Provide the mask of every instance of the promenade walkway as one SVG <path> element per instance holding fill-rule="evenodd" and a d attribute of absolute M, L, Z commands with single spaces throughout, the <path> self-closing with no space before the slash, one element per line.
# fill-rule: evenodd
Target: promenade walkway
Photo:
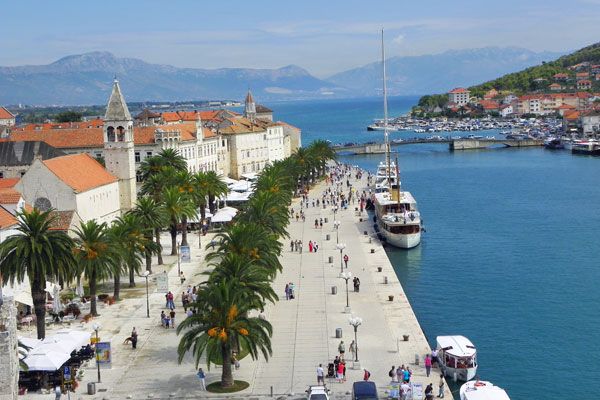
<path fill-rule="evenodd" d="M 305 207 L 306 222 L 292 220 L 289 227 L 290 238 L 284 240 L 283 271 L 273 284 L 281 301 L 267 307 L 265 315 L 275 328 L 272 340 L 273 356 L 267 361 L 261 359 L 253 361 L 249 356 L 241 360 L 241 368 L 234 371 L 234 377 L 249 382 L 251 387 L 242 392 L 230 395 L 217 395 L 201 391 L 191 356 L 187 355 L 180 365 L 177 361 L 177 347 L 179 339 L 174 330 L 160 327 L 159 314 L 166 309 L 164 293 L 157 293 L 153 283 L 150 289 L 150 318 L 146 317 L 145 283 L 138 277 L 136 294 L 112 306 L 102 306 L 99 311 L 101 316 L 93 321 L 101 323 L 100 338 L 112 342 L 112 369 L 102 369 L 102 382 L 97 385 L 98 393 L 93 396 L 85 395 L 87 383 L 97 381 L 94 361 L 84 367 L 85 376 L 73 398 L 90 399 L 156 399 L 212 397 L 261 398 L 273 393 L 276 398 L 285 395 L 300 399 L 309 384 L 316 384 L 316 368 L 320 362 L 325 368 L 335 357 L 340 339 L 335 338 L 335 329 L 341 327 L 346 348 L 346 359 L 350 360 L 349 346 L 354 337 L 345 309 L 346 303 L 345 283 L 340 277 L 340 252 L 336 248 L 336 232 L 334 228 L 334 214 L 331 208 Z M 368 369 L 382 394 L 389 382 L 388 372 L 392 365 L 408 364 L 413 371 L 413 381 L 426 385 L 432 382 L 436 388 L 439 376 L 435 370 L 428 379 L 422 364 L 423 357 L 429 350 L 426 340 L 392 267 L 381 245 L 363 234 L 365 230 L 373 234 L 365 212 L 361 223 L 352 203 L 347 210 L 338 211 L 335 219 L 340 221 L 339 242 L 348 245 L 344 252 L 349 256 L 348 270 L 361 281 L 360 293 L 353 293 L 351 280 L 349 299 L 352 314 L 364 320 L 358 330 L 359 366 Z M 205 250 L 199 250 L 197 235 L 189 236 L 193 262 L 180 264 L 187 280 L 182 286 L 177 278 L 176 257 L 165 256 L 165 266 L 153 266 L 155 273 L 165 270 L 169 273 L 169 288 L 174 294 L 178 322 L 184 315 L 180 300 L 181 291 L 189 284 L 198 284 L 206 278 L 200 274 L 208 269 L 204 260 Z M 347 381 L 343 383 L 328 382 L 333 398 L 348 398 L 352 383 L 363 378 L 363 369 L 352 369 L 353 363 L 347 362 Z M 139 335 L 138 349 L 134 350 L 123 342 L 135 325 Z M 215 365 L 208 372 L 205 363 L 200 363 L 207 373 L 207 383 L 220 380 L 221 368 Z M 284 287 L 289 281 L 295 284 L 295 300 L 285 300 Z M 290 251 L 289 240 L 303 240 L 303 253 Z M 320 182 L 309 194 L 311 199 L 320 197 L 326 185 Z M 318 253 L 308 253 L 308 240 L 319 243 Z M 73 328 L 91 331 L 92 324 L 76 323 Z M 164 254 L 168 254 L 170 241 L 167 234 L 163 238 Z M 48 395 L 28 394 L 25 399 L 47 398 Z M 314 228 L 315 218 L 324 220 L 323 228 Z M 361 190 L 367 183 L 351 182 Z M 212 235 L 202 237 L 203 244 L 209 243 Z M 337 286 L 337 295 L 332 295 L 331 286 Z M 291 206 L 299 211 L 299 199 Z M 402 341 L 402 335 L 409 335 L 409 341 Z M 36 335 L 34 329 L 23 334 Z M 415 365 L 415 355 L 419 356 L 419 365 Z M 394 301 L 388 301 L 388 295 L 394 295 Z M 445 398 L 452 398 L 447 390 Z M 54 327 L 46 334 L 51 335 Z"/>

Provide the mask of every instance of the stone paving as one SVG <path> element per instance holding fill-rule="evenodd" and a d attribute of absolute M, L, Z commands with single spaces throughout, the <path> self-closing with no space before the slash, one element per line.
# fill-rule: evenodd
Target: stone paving
<path fill-rule="evenodd" d="M 345 313 L 346 299 L 345 283 L 340 277 L 340 252 L 336 248 L 336 232 L 333 225 L 334 214 L 331 208 L 313 207 L 305 208 L 306 222 L 292 220 L 289 227 L 290 238 L 303 240 L 303 253 L 290 251 L 289 239 L 284 240 L 283 269 L 273 284 L 281 301 L 267 307 L 264 314 L 274 327 L 272 342 L 273 355 L 268 361 L 261 359 L 253 361 L 249 356 L 243 359 L 239 370 L 234 370 L 234 378 L 250 382 L 249 388 L 240 393 L 220 396 L 201 391 L 192 359 L 189 355 L 178 365 L 176 348 L 179 340 L 174 330 L 160 327 L 159 315 L 165 306 L 165 297 L 152 286 L 150 296 L 150 318 L 146 317 L 146 296 L 124 300 L 115 305 L 100 307 L 101 339 L 112 341 L 113 361 L 112 369 L 102 369 L 102 382 L 97 384 L 97 395 L 86 395 L 87 383 L 97 381 L 94 361 L 85 366 L 85 376 L 74 398 L 91 399 L 233 397 L 263 398 L 271 396 L 302 397 L 308 385 L 316 383 L 316 368 L 320 362 L 325 367 L 335 357 L 340 339 L 335 337 L 335 329 L 341 327 L 346 348 L 346 359 L 351 359 L 348 348 L 355 335 L 347 319 L 353 314 L 364 320 L 358 329 L 359 367 L 368 369 L 383 396 L 389 382 L 388 372 L 392 365 L 409 364 L 413 372 L 413 381 L 426 385 L 432 382 L 436 388 L 439 372 L 434 370 L 430 378 L 426 377 L 421 361 L 430 348 L 383 248 L 374 236 L 366 212 L 361 217 L 351 204 L 347 210 L 338 211 L 335 219 L 340 221 L 339 242 L 348 245 L 344 251 L 349 257 L 348 270 L 361 281 L 360 292 L 354 294 L 350 280 L 349 302 L 352 314 Z M 169 288 L 175 295 L 177 318 L 184 316 L 180 299 L 181 291 L 189 284 L 197 284 L 205 278 L 199 274 L 208 268 L 203 261 L 205 251 L 198 249 L 198 236 L 192 233 L 189 237 L 193 262 L 181 264 L 181 269 L 188 279 L 182 286 L 177 278 L 176 257 L 165 256 L 165 266 L 153 266 L 155 273 L 167 269 L 169 276 Z M 333 398 L 347 398 L 353 382 L 363 379 L 363 369 L 354 369 L 351 361 L 347 365 L 347 382 L 327 382 Z M 140 339 L 136 350 L 123 343 L 135 325 Z M 207 374 L 207 383 L 220 380 L 220 367 L 212 366 L 209 372 L 201 363 Z M 295 300 L 285 300 L 284 288 L 287 281 L 295 284 Z M 326 185 L 321 183 L 309 193 L 311 199 L 321 195 Z M 319 242 L 319 252 L 308 253 L 308 240 Z M 170 239 L 167 234 L 163 238 L 164 253 L 168 255 Z M 314 218 L 327 219 L 322 228 L 314 228 Z M 78 323 L 73 328 L 91 330 L 91 324 Z M 47 398 L 49 394 L 43 395 L 29 394 L 23 398 Z M 208 243 L 212 235 L 202 237 L 203 244 Z M 363 181 L 354 183 L 358 189 L 367 183 Z M 292 207 L 299 211 L 299 201 L 295 200 Z M 145 282 L 141 277 L 137 285 L 142 288 Z M 21 332 L 33 337 L 36 331 Z M 409 335 L 409 341 L 402 341 L 402 335 Z M 337 294 L 332 294 L 332 286 L 337 286 Z M 389 295 L 395 296 L 393 301 L 388 300 Z M 445 398 L 452 398 L 448 390 Z M 417 356 L 420 364 L 414 364 Z"/>

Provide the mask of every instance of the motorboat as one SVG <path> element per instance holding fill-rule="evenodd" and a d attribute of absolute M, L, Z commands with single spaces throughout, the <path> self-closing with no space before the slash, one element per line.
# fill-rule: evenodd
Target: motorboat
<path fill-rule="evenodd" d="M 564 145 L 561 140 L 560 138 L 550 137 L 548 139 L 544 141 L 544 147 L 548 149 L 555 150 L 560 149 L 564 149 Z"/>
<path fill-rule="evenodd" d="M 505 390 L 492 384 L 491 382 L 478 380 L 473 380 L 465 383 L 461 386 L 459 392 L 460 396 L 460 400 L 511 400 Z"/>
<path fill-rule="evenodd" d="M 600 144 L 597 140 L 589 139 L 591 140 L 581 141 L 572 144 L 572 148 L 571 150 L 572 154 L 592 155 L 599 156 L 600 154 Z"/>
<path fill-rule="evenodd" d="M 457 335 L 451 336 L 439 336 L 436 338 L 438 354 L 438 359 L 440 364 L 440 368 L 445 375 L 455 380 L 468 381 L 472 379 L 476 376 L 477 366 L 477 356 L 475 347 L 467 337 Z"/>

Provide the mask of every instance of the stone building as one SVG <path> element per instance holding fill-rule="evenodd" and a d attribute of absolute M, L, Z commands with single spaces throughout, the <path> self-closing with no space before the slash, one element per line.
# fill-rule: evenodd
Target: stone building
<path fill-rule="evenodd" d="M 0 400 L 14 400 L 18 398 L 18 390 L 19 368 L 18 356 L 17 321 L 17 311 L 13 297 L 9 294 L 4 294 L 0 289 L 0 366 Z"/>
<path fill-rule="evenodd" d="M 18 178 L 22 177 L 33 162 L 35 158 L 39 158 L 45 160 L 65 155 L 64 152 L 51 146 L 43 141 L 24 141 L 20 142 L 2 141 L 0 144 L 0 178 Z"/>

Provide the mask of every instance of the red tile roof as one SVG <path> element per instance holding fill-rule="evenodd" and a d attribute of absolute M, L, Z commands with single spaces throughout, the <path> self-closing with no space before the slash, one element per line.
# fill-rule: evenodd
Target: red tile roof
<path fill-rule="evenodd" d="M 499 108 L 499 104 L 495 101 L 491 100 L 482 100 L 478 103 L 485 109 L 483 110 L 496 110 Z"/>
<path fill-rule="evenodd" d="M 452 90 L 449 93 L 453 94 L 466 93 L 468 92 L 468 90 L 463 88 L 456 88 Z"/>
<path fill-rule="evenodd" d="M 4 229 L 17 224 L 18 222 L 15 216 L 8 211 L 4 208 L 0 206 L 0 229 Z"/>
<path fill-rule="evenodd" d="M 0 107 L 0 119 L 12 119 L 16 117 L 9 111 L 4 107 Z"/>
<path fill-rule="evenodd" d="M 55 158 L 43 161 L 44 165 L 60 179 L 78 193 L 84 192 L 91 189 L 109 184 L 117 181 L 116 177 L 108 172 L 99 162 L 87 154 L 83 153 L 82 154 L 70 155 Z"/>
<path fill-rule="evenodd" d="M 0 189 L 0 204 L 17 204 L 21 198 L 22 197 L 20 192 L 19 192 L 13 188 L 2 188 L 4 189 Z"/>
<path fill-rule="evenodd" d="M 20 179 L 18 178 L 1 178 L 0 181 L 0 189 L 7 188 L 12 188 L 18 183 Z"/>

